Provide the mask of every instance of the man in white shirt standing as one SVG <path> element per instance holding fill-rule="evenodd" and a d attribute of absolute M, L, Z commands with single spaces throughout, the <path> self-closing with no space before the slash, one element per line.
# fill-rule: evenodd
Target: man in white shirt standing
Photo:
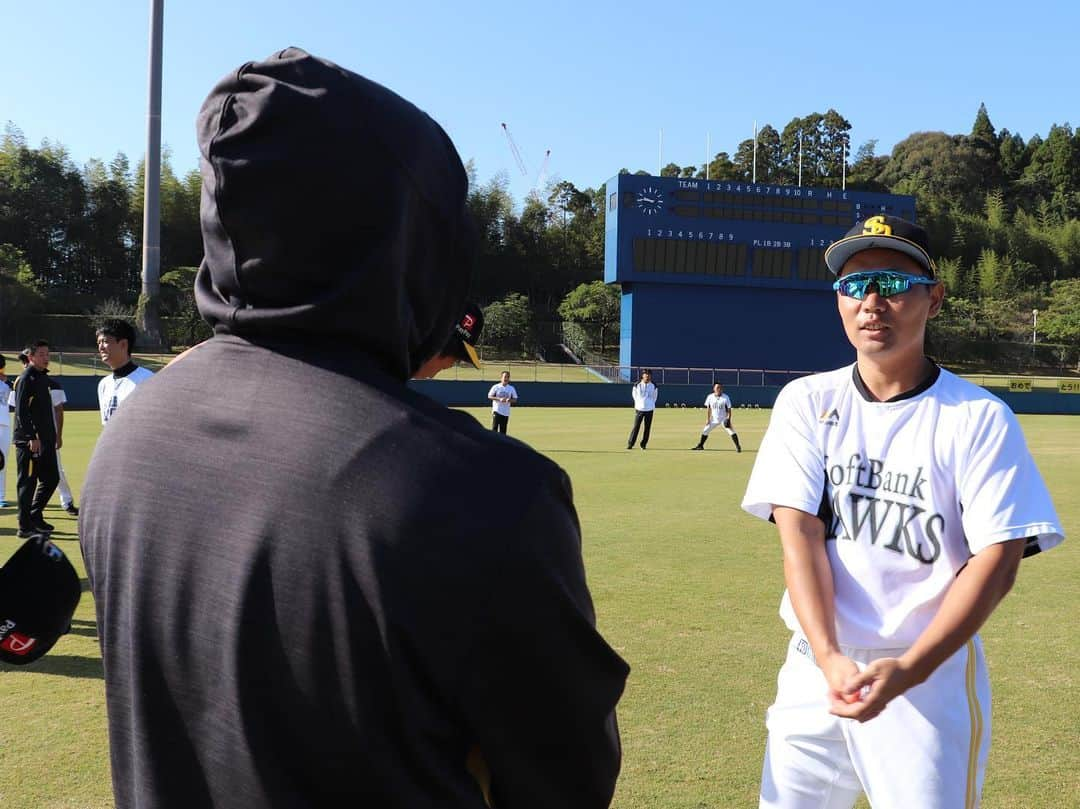
<path fill-rule="evenodd" d="M 1023 559 L 1062 543 L 1062 526 L 1014 414 L 999 398 L 935 365 L 924 353 L 926 324 L 940 309 L 944 295 L 923 228 L 895 216 L 872 216 L 826 250 L 825 263 L 839 277 L 834 285 L 841 322 L 858 358 L 854 365 L 796 380 L 780 391 L 741 506 L 753 515 L 775 521 L 782 546 L 786 589 L 779 613 L 793 634 L 767 719 L 768 736 L 760 799 L 761 807 L 852 807 L 862 792 L 873 806 L 948 809 L 979 806 L 990 742 L 990 687 L 979 629 L 1012 587 Z"/>
<path fill-rule="evenodd" d="M 647 448 L 651 430 L 651 425 L 658 395 L 658 390 L 651 380 L 651 371 L 643 368 L 640 373 L 640 380 L 632 387 L 632 398 L 634 403 L 635 415 L 633 427 L 627 441 L 627 449 L 632 449 L 637 441 L 640 427 L 645 424 L 640 446 L 643 451 Z"/>
<path fill-rule="evenodd" d="M 131 360 L 131 354 L 134 349 L 136 336 L 134 328 L 123 319 L 106 319 L 96 331 L 98 353 L 103 363 L 112 370 L 112 374 L 101 379 L 98 386 L 99 407 L 103 426 L 109 421 L 122 401 L 132 393 L 136 386 L 148 379 L 153 375 L 148 369 L 138 366 Z"/>
<path fill-rule="evenodd" d="M 510 372 L 504 371 L 501 375 L 501 381 L 492 387 L 489 391 L 488 397 L 492 404 L 492 430 L 506 434 L 511 408 L 518 400 L 517 390 L 510 383 Z"/>
<path fill-rule="evenodd" d="M 0 507 L 7 507 L 6 496 L 6 472 L 7 460 L 11 443 L 10 418 L 8 414 L 9 406 L 13 406 L 13 400 L 11 396 L 12 388 L 6 374 L 6 359 L 0 354 L 0 395 L 4 404 L 4 416 L 0 420 Z"/>
<path fill-rule="evenodd" d="M 54 422 L 56 427 L 57 467 L 59 476 L 57 489 L 60 495 L 61 506 L 69 515 L 78 516 L 79 511 L 74 502 L 73 493 L 64 470 L 60 453 L 63 442 L 64 412 L 64 406 L 67 400 L 66 394 L 60 382 L 49 375 L 48 380 L 54 415 Z"/>
<path fill-rule="evenodd" d="M 722 426 L 731 438 L 736 448 L 737 452 L 741 453 L 741 446 L 737 435 L 732 426 L 731 420 L 732 404 L 729 396 L 724 393 L 721 383 L 714 383 L 713 392 L 705 399 L 706 421 L 697 445 L 690 449 L 697 450 L 703 450 L 708 436 L 713 429 Z"/>

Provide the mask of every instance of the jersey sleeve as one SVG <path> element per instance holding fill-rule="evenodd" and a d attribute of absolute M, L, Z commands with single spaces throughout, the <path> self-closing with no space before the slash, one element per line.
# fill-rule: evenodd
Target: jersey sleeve
<path fill-rule="evenodd" d="M 1063 531 L 1048 491 L 1028 448 L 1021 428 L 1014 414 L 1002 403 L 988 408 L 974 422 L 972 434 L 961 444 L 969 450 L 958 470 L 958 484 L 964 532 L 973 555 L 993 543 L 1032 537 L 1026 555 L 1050 549 L 1064 541 Z"/>
<path fill-rule="evenodd" d="M 567 479 L 542 481 L 532 503 L 512 532 L 515 538 L 497 581 L 491 582 L 492 625 L 480 634 L 478 646 L 468 656 L 473 663 L 462 684 L 462 714 L 477 733 L 477 743 L 490 769 L 493 805 L 518 809 L 605 809 L 610 803 L 621 762 L 621 750 L 615 711 L 629 668 L 599 634 L 582 560 L 580 533 Z"/>
<path fill-rule="evenodd" d="M 782 390 L 778 396 L 752 471 L 742 503 L 742 509 L 765 520 L 771 518 L 773 505 L 793 508 L 812 514 L 819 512 L 825 485 L 825 470 L 824 459 L 815 437 L 811 403 L 807 395 L 789 385 Z"/>

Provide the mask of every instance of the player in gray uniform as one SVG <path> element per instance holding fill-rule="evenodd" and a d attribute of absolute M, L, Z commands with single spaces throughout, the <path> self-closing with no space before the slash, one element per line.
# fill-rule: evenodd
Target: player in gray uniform
<path fill-rule="evenodd" d="M 731 438 L 736 448 L 737 452 L 741 453 L 741 446 L 737 434 L 733 428 L 731 420 L 732 404 L 729 396 L 724 393 L 721 383 L 714 383 L 713 392 L 705 399 L 706 421 L 697 445 L 690 449 L 702 451 L 709 434 L 717 427 L 722 427 Z"/>
<path fill-rule="evenodd" d="M 925 324 L 939 311 L 944 296 L 922 227 L 892 216 L 873 216 L 827 249 L 824 261 L 836 275 L 840 318 L 858 359 L 854 365 L 796 380 L 779 393 L 742 504 L 750 514 L 775 521 L 781 539 L 786 586 L 780 614 L 793 634 L 767 719 L 768 735 L 759 805 L 787 809 L 849 809 L 863 792 L 874 809 L 970 809 L 979 805 L 990 741 L 990 688 L 978 630 L 1013 586 L 1022 558 L 1057 546 L 1063 539 L 1061 524 L 1014 415 L 998 398 L 941 368 L 924 355 Z"/>

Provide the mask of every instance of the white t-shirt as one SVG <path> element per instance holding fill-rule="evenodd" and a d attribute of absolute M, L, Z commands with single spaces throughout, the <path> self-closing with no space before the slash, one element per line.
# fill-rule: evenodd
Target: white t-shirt
<path fill-rule="evenodd" d="M 779 394 L 741 506 L 750 513 L 768 520 L 774 504 L 822 516 L 835 590 L 837 637 L 841 645 L 872 649 L 907 647 L 921 634 L 936 613 L 955 576 L 972 555 L 997 542 L 1030 537 L 1027 554 L 1054 547 L 1064 540 L 1061 524 L 1013 412 L 992 394 L 942 369 L 936 381 L 917 394 L 894 402 L 867 401 L 853 382 L 853 365 L 791 382 Z M 787 591 L 779 612 L 790 630 L 800 630 Z"/>
<path fill-rule="evenodd" d="M 640 411 L 651 411 L 655 409 L 658 394 L 658 390 L 652 382 L 645 383 L 640 381 L 632 387 L 632 396 L 634 403 L 635 410 Z"/>
<path fill-rule="evenodd" d="M 503 385 L 497 382 L 489 391 L 489 400 L 491 397 L 502 398 L 509 397 L 516 402 L 518 397 L 516 390 L 513 385 Z M 502 402 L 492 399 L 492 412 L 505 416 L 509 416 L 511 412 L 511 402 Z"/>
<path fill-rule="evenodd" d="M 61 388 L 50 385 L 50 393 L 53 410 L 53 414 L 54 426 L 58 427 L 56 413 L 56 407 L 66 404 L 67 400 L 65 391 Z"/>
<path fill-rule="evenodd" d="M 731 412 L 732 404 L 728 395 L 723 393 L 719 396 L 711 392 L 705 400 L 705 406 L 709 411 L 709 422 L 715 424 L 723 424 L 729 417 Z"/>
<path fill-rule="evenodd" d="M 119 378 L 114 375 L 105 376 L 99 381 L 98 390 L 99 406 L 102 424 L 106 424 L 115 412 L 118 407 L 134 390 L 136 386 L 148 379 L 153 375 L 151 371 L 138 365 L 131 373 Z"/>

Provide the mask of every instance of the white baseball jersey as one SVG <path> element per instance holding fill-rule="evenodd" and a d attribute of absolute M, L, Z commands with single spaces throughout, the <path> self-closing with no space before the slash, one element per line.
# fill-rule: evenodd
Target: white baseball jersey
<path fill-rule="evenodd" d="M 106 424 L 119 406 L 134 390 L 136 386 L 153 376 L 151 371 L 138 365 L 132 371 L 124 376 L 118 377 L 113 374 L 102 378 L 99 383 L 98 390 L 99 406 L 102 424 Z"/>
<path fill-rule="evenodd" d="M 1054 547 L 1064 540 L 1060 522 L 1013 412 L 995 396 L 943 369 L 929 386 L 891 402 L 876 402 L 861 394 L 854 378 L 855 365 L 790 382 L 779 394 L 743 500 L 742 508 L 759 517 L 769 519 L 774 504 L 822 516 L 834 582 L 838 642 L 842 645 L 870 649 L 907 647 L 922 633 L 938 610 L 954 577 L 972 555 L 994 543 L 1029 537 L 1027 554 Z M 786 591 L 780 611 L 789 629 L 800 630 Z"/>
<path fill-rule="evenodd" d="M 726 393 L 719 396 L 711 392 L 705 400 L 705 406 L 709 412 L 709 421 L 713 424 L 722 424 L 730 417 L 732 406 L 731 400 Z"/>
<path fill-rule="evenodd" d="M 646 383 L 640 381 L 633 386 L 632 393 L 635 410 L 646 412 L 651 411 L 655 409 L 658 395 L 658 391 L 655 385 L 651 382 Z"/>
<path fill-rule="evenodd" d="M 11 438 L 11 417 L 6 412 L 0 420 L 0 453 L 4 456 L 5 462 L 0 471 L 0 502 L 6 502 L 6 470 Z M 8 395 L 4 397 L 6 401 L 12 402 L 11 397 L 13 393 L 9 382 L 3 380 L 0 384 L 0 396 L 4 391 L 8 391 Z"/>
<path fill-rule="evenodd" d="M 61 506 L 66 508 L 73 503 L 73 494 L 63 466 L 61 455 L 58 449 L 55 457 L 57 457 L 58 479 L 57 489 L 59 493 Z M 56 408 L 67 403 L 66 394 L 58 382 L 50 377 L 49 379 L 51 400 L 53 408 L 53 417 L 54 423 L 59 433 L 59 426 L 56 415 Z"/>
<path fill-rule="evenodd" d="M 513 385 L 503 385 L 497 382 L 489 391 L 488 397 L 504 398 L 509 397 L 516 401 L 518 397 L 516 390 Z M 492 399 L 492 412 L 505 416 L 509 416 L 511 412 L 511 403 L 507 402 L 502 402 Z"/>

